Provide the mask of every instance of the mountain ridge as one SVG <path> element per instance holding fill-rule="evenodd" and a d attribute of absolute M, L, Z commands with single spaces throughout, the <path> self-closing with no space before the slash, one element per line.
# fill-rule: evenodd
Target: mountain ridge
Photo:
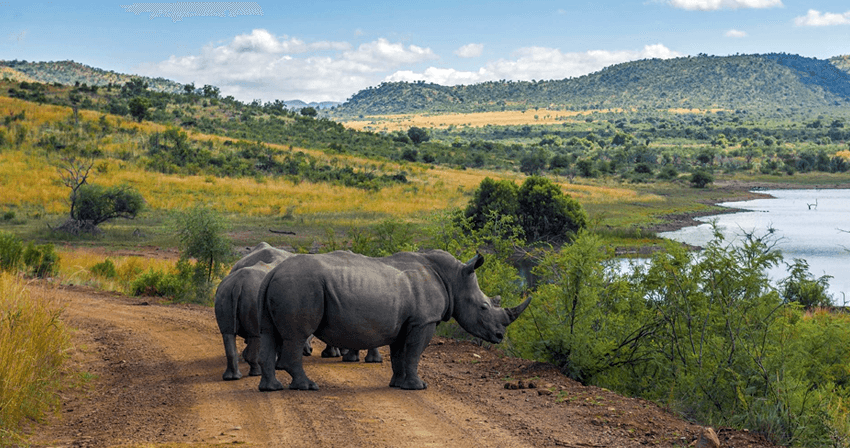
<path fill-rule="evenodd" d="M 736 109 L 781 108 L 802 109 L 850 105 L 850 63 L 843 65 L 846 56 L 825 60 L 780 53 L 761 55 L 708 56 L 704 54 L 671 59 L 647 59 L 616 64 L 590 74 L 578 77 L 544 81 L 492 81 L 469 85 L 445 86 L 422 82 L 387 82 L 358 92 L 332 112 L 336 116 L 381 115 L 415 113 L 479 112 L 511 109 L 544 108 L 579 110 L 622 108 L 630 109 L 707 108 Z"/>

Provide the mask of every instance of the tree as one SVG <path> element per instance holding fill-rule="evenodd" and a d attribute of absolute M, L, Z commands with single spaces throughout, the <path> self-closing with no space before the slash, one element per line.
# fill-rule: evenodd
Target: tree
<path fill-rule="evenodd" d="M 430 138 L 427 131 L 424 129 L 415 126 L 408 129 L 407 135 L 414 144 L 419 144 L 428 141 Z"/>
<path fill-rule="evenodd" d="M 315 108 L 307 106 L 309 107 L 305 107 L 300 110 L 300 114 L 303 116 L 311 117 L 315 117 L 318 115 L 318 111 Z"/>
<path fill-rule="evenodd" d="M 524 173 L 530 175 L 539 174 L 546 166 L 548 158 L 547 150 L 538 147 L 538 148 L 532 150 L 522 157 L 520 161 L 520 170 Z"/>
<path fill-rule="evenodd" d="M 148 110 L 151 106 L 150 101 L 146 98 L 137 96 L 132 99 L 128 104 L 129 109 L 132 116 L 139 122 L 148 117 Z"/>
<path fill-rule="evenodd" d="M 480 184 L 474 193 L 473 199 L 469 202 L 464 215 L 471 220 L 471 224 L 473 228 L 478 229 L 483 228 L 492 214 L 499 216 L 509 216 L 516 217 L 518 210 L 518 188 L 516 184 L 508 180 L 495 181 L 487 176 Z"/>
<path fill-rule="evenodd" d="M 518 205 L 518 220 L 522 227 L 528 241 L 549 240 L 557 242 L 563 242 L 572 239 L 575 233 L 587 226 L 587 214 L 576 200 L 562 192 L 559 186 L 548 179 L 540 176 L 528 177 L 518 191 L 517 199 Z"/>
<path fill-rule="evenodd" d="M 133 188 L 126 185 L 110 187 L 104 187 L 99 185 L 85 184 L 78 189 L 72 206 L 71 219 L 88 226 L 95 227 L 102 223 L 116 218 L 133 219 L 144 209 L 145 203 L 141 194 Z"/>
<path fill-rule="evenodd" d="M 705 170 L 697 170 L 691 175 L 690 182 L 693 188 L 704 188 L 715 180 L 712 174 Z"/>
<path fill-rule="evenodd" d="M 178 216 L 179 224 L 177 234 L 181 251 L 181 259 L 186 260 L 193 258 L 197 260 L 196 269 L 196 274 L 199 279 L 210 283 L 214 276 L 220 274 L 232 255 L 231 244 L 229 240 L 224 234 L 226 227 L 224 220 L 214 211 L 206 207 L 197 206 Z"/>

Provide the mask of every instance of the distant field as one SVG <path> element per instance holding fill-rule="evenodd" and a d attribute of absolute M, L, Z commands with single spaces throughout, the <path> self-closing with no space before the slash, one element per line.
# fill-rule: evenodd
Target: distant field
<path fill-rule="evenodd" d="M 369 116 L 362 119 L 342 122 L 348 128 L 378 132 L 391 132 L 399 130 L 405 131 L 411 127 L 436 128 L 444 129 L 451 126 L 458 127 L 466 126 L 471 127 L 523 125 L 549 125 L 567 122 L 577 122 L 583 120 L 592 113 L 622 112 L 622 109 L 614 109 L 579 111 L 570 111 L 538 109 L 530 109 L 526 111 L 509 111 L 466 113 L 456 113 L 436 115 L 432 114 L 412 115 L 414 114 Z M 707 110 L 689 109 L 669 109 L 670 113 L 705 113 Z M 720 109 L 710 111 L 715 112 Z"/>

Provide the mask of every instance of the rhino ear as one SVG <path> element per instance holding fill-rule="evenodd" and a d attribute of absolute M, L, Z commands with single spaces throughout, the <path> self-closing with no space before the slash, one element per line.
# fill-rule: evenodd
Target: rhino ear
<path fill-rule="evenodd" d="M 464 273 L 470 274 L 480 267 L 484 262 L 484 258 L 480 253 L 476 253 L 476 255 L 466 263 L 463 269 Z"/>

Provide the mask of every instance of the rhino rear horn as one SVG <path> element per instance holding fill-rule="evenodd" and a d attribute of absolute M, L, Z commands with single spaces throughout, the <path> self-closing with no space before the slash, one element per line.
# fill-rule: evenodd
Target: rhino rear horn
<path fill-rule="evenodd" d="M 516 320 L 519 316 L 527 307 L 531 301 L 532 297 L 528 297 L 524 302 L 517 306 L 512 308 L 506 309 L 507 314 L 509 319 L 509 324 Z"/>

